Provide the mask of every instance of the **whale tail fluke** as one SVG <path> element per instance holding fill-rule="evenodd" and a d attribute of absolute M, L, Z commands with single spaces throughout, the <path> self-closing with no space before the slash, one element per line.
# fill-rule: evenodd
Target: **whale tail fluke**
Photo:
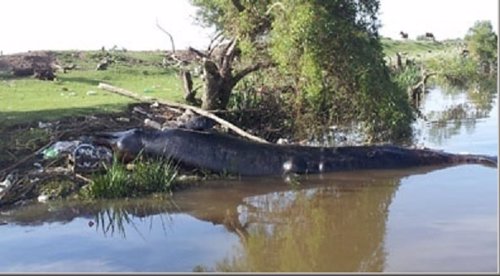
<path fill-rule="evenodd" d="M 461 163 L 480 164 L 485 165 L 491 167 L 497 167 L 498 165 L 498 157 L 496 156 L 485 155 L 465 154 L 457 154 L 455 156 L 457 163 Z"/>

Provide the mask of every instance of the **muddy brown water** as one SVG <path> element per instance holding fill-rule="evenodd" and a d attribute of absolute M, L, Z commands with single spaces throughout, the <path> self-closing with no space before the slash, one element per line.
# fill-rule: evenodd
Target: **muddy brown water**
<path fill-rule="evenodd" d="M 144 272 L 249 271 L 404 272 L 494 272 L 498 270 L 498 169 L 476 165 L 460 165 L 452 167 L 430 167 L 400 170 L 346 172 L 302 177 L 290 184 L 279 178 L 246 179 L 205 183 L 200 187 L 176 193 L 171 199 L 150 198 L 92 203 L 56 202 L 37 204 L 2 212 L 0 218 L 0 272 L 78 272 L 99 271 Z M 445 93 L 437 87 L 424 97 L 422 109 L 430 120 L 416 122 L 418 142 L 426 146 L 453 152 L 465 152 L 498 155 L 498 111 L 495 92 L 483 97 L 464 91 Z"/>

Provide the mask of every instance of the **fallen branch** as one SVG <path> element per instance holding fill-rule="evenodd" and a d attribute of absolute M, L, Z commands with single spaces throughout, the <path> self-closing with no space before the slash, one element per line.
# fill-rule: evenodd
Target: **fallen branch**
<path fill-rule="evenodd" d="M 104 83 L 99 83 L 98 88 L 132 98 L 139 101 L 144 102 L 152 103 L 155 101 L 161 104 L 165 105 L 184 109 L 188 109 L 198 114 L 206 117 L 211 119 L 224 126 L 230 129 L 236 133 L 250 140 L 262 143 L 269 143 L 269 142 L 259 137 L 257 137 L 248 133 L 227 121 L 211 113 L 199 108 L 192 106 L 184 104 L 172 102 L 164 100 L 155 100 L 141 96 L 131 91 L 130 91 Z"/>

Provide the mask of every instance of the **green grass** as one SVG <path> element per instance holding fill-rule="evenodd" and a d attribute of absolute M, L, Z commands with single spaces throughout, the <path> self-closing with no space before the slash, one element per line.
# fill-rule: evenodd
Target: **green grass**
<path fill-rule="evenodd" d="M 394 40 L 386 38 L 382 38 L 382 44 L 384 49 L 384 53 L 388 56 L 394 56 L 398 52 L 404 52 L 415 55 L 424 55 L 436 52 L 448 51 L 451 49 L 456 48 L 459 42 L 455 41 L 434 42 L 430 41 L 406 40 Z"/>
<path fill-rule="evenodd" d="M 73 62 L 79 67 L 65 74 L 58 72 L 56 81 L 42 81 L 31 78 L 12 78 L 5 76 L 0 77 L 0 116 L 3 120 L 1 124 L 8 125 L 23 122 L 50 120 L 68 116 L 122 111 L 133 100 L 96 88 L 100 81 L 130 90 L 149 97 L 177 101 L 182 101 L 182 84 L 174 71 L 162 68 L 158 64 L 162 62 L 160 52 L 128 52 L 116 54 L 121 57 L 105 71 L 96 71 L 95 67 L 99 59 L 98 56 L 99 52 L 84 52 L 83 57 L 74 57 L 70 51 L 57 53 L 63 64 Z"/>
<path fill-rule="evenodd" d="M 436 83 L 458 85 L 462 86 L 467 83 L 475 82 L 484 77 L 480 75 L 478 62 L 471 57 L 464 57 L 461 55 L 466 43 L 462 40 L 451 40 L 439 42 L 408 40 L 394 40 L 383 38 L 382 42 L 386 56 L 390 66 L 394 66 L 396 62 L 396 53 L 403 53 L 402 58 L 403 65 L 407 59 L 413 60 L 419 69 L 424 67 L 427 72 L 433 72 L 437 74 L 436 76 L 431 78 L 430 81 Z M 399 83 L 403 83 L 407 85 L 415 84 L 420 78 L 421 72 L 412 72 L 412 70 L 408 70 L 398 73 L 395 78 Z"/>
<path fill-rule="evenodd" d="M 104 54 L 100 51 L 62 51 L 55 53 L 62 64 L 74 63 L 79 67 L 65 74 L 57 72 L 58 81 L 42 81 L 31 78 L 12 78 L 4 75 L 0 75 L 0 127 L 21 123 L 30 122 L 56 120 L 63 117 L 86 115 L 123 111 L 133 100 L 97 88 L 98 83 L 103 82 L 130 90 L 144 96 L 175 101 L 183 102 L 183 91 L 181 82 L 175 71 L 160 67 L 163 52 L 157 51 L 112 51 L 111 54 L 116 62 L 110 65 L 107 71 L 95 71 L 96 65 Z M 404 58 L 414 59 L 417 64 L 429 65 L 430 69 L 436 70 L 451 59 L 455 59 L 460 53 L 459 41 L 446 41 L 440 42 L 409 40 L 394 40 L 382 37 L 382 44 L 386 55 L 391 64 L 395 63 L 397 52 L 405 53 Z"/>
<path fill-rule="evenodd" d="M 463 42 L 460 40 L 453 40 L 434 42 L 430 41 L 408 40 L 394 40 L 386 38 L 382 38 L 382 44 L 388 63 L 392 66 L 396 64 L 396 53 L 402 53 L 403 64 L 408 59 L 413 60 L 418 65 L 427 65 L 428 63 L 432 63 L 436 60 L 442 60 L 446 61 L 460 57 Z"/>
<path fill-rule="evenodd" d="M 139 157 L 133 163 L 133 167 L 132 171 L 127 170 L 126 166 L 120 162 L 115 158 L 110 166 L 105 173 L 96 175 L 92 178 L 92 182 L 81 190 L 80 195 L 84 198 L 91 199 L 108 198 L 138 197 L 154 193 L 163 193 L 172 191 L 178 172 L 177 167 L 172 161 L 160 159 L 156 160 L 144 160 Z"/>

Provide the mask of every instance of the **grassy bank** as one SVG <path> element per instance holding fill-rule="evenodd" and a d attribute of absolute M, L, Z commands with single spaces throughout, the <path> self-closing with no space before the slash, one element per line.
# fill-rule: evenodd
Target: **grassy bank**
<path fill-rule="evenodd" d="M 436 84 L 454 89 L 462 89 L 469 90 L 481 85 L 478 83 L 490 82 L 496 78 L 496 65 L 493 64 L 488 70 L 484 69 L 483 65 L 466 50 L 466 44 L 464 40 L 430 41 L 400 40 L 383 39 L 384 49 L 389 66 L 393 69 L 393 74 L 396 81 L 406 87 L 415 85 L 422 80 L 423 73 L 427 74 L 432 73 L 432 77 L 428 78 L 428 85 Z M 397 53 L 399 53 L 402 61 L 402 68 L 397 69 Z"/>
<path fill-rule="evenodd" d="M 112 53 L 116 62 L 110 65 L 108 70 L 100 71 L 94 70 L 102 55 L 101 51 L 65 51 L 55 53 L 62 64 L 74 63 L 77 68 L 66 73 L 57 73 L 57 81 L 42 81 L 32 78 L 17 78 L 0 76 L 0 115 L 1 119 L 0 126 L 11 125 L 24 122 L 53 120 L 67 116 L 84 115 L 121 111 L 133 100 L 97 89 L 98 82 L 103 82 L 134 91 L 146 96 L 177 101 L 182 101 L 182 84 L 176 73 L 161 66 L 162 52 L 158 51 L 116 51 Z M 403 53 L 404 60 L 411 60 L 418 64 L 428 64 L 433 71 L 447 64 L 449 60 L 458 57 L 461 51 L 461 41 L 447 41 L 441 42 L 404 40 L 394 40 L 383 38 L 384 51 L 390 64 L 396 64 L 396 53 Z"/>
<path fill-rule="evenodd" d="M 57 52 L 57 58 L 64 63 L 73 63 L 78 67 L 66 73 L 57 73 L 57 81 L 42 81 L 32 78 L 17 78 L 6 76 L 0 77 L 0 117 L 3 119 L 0 126 L 10 125 L 23 122 L 51 120 L 67 116 L 112 112 L 121 111 L 128 103 L 133 102 L 130 99 L 97 89 L 98 82 L 103 82 L 129 89 L 150 97 L 181 101 L 182 97 L 181 83 L 174 71 L 161 67 L 162 52 L 121 52 L 117 55 L 116 62 L 110 65 L 107 71 L 95 71 L 99 58 L 99 52 L 92 51 L 80 52 Z"/>
<path fill-rule="evenodd" d="M 180 79 L 175 71 L 161 66 L 162 52 L 118 52 L 112 54 L 115 61 L 107 70 L 99 71 L 94 69 L 104 53 L 97 51 L 75 52 L 57 52 L 58 58 L 62 64 L 75 63 L 77 68 L 66 73 L 57 73 L 57 81 L 42 81 L 32 78 L 16 78 L 2 75 L 0 79 L 0 152 L 7 153 L 0 156 L 0 167 L 14 164 L 39 149 L 50 141 L 69 139 L 75 139 L 82 130 L 82 123 L 77 121 L 57 126 L 51 130 L 34 127 L 27 127 L 5 131 L 1 128 L 21 123 L 41 122 L 80 115 L 93 115 L 120 112 L 125 110 L 131 100 L 96 88 L 101 81 L 136 92 L 143 96 L 183 102 L 183 91 Z M 477 65 L 461 55 L 464 46 L 461 41 L 434 42 L 430 41 L 401 41 L 383 39 L 384 50 L 391 68 L 396 63 L 396 52 L 403 57 L 406 68 L 396 76 L 405 88 L 413 85 L 421 79 L 421 67 L 437 73 L 438 77 L 447 76 L 452 79 L 466 79 L 475 72 Z M 115 163 L 103 174 L 94 176 L 82 194 L 85 199 L 110 198 L 130 196 L 140 196 L 151 193 L 171 191 L 175 186 L 176 168 L 171 168 L 170 164 L 140 162 L 135 164 L 135 170 L 130 172 L 121 164 Z M 85 134 L 103 130 L 96 127 L 96 121 L 87 121 L 85 127 Z M 130 128 L 134 125 L 143 125 L 143 121 L 135 120 L 118 125 L 119 129 Z M 68 130 L 70 125 L 74 136 L 61 138 L 60 133 Z M 99 124 L 108 127 L 111 121 L 103 117 Z M 0 180 L 5 176 L 0 169 Z M 257 116 L 264 116 L 260 111 Z"/>

